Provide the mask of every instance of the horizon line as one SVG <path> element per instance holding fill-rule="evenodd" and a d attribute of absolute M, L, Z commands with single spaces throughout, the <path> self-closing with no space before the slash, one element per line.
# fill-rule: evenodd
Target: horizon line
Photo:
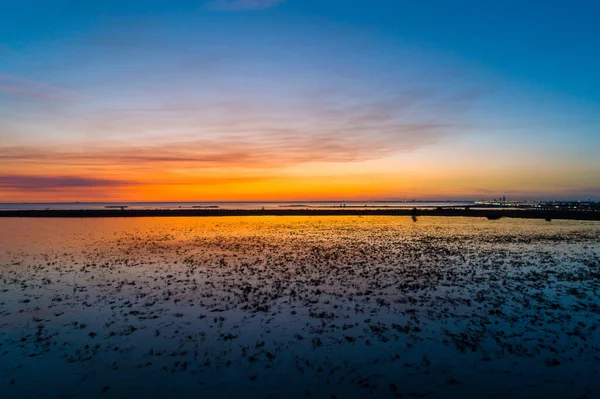
<path fill-rule="evenodd" d="M 157 200 L 134 200 L 116 201 L 112 200 L 106 201 L 22 201 L 0 202 L 0 205 L 25 204 L 111 204 L 126 203 L 130 204 L 157 203 L 169 204 L 170 203 L 218 203 L 227 204 L 250 203 L 299 203 L 303 202 L 310 203 L 390 203 L 433 202 L 463 202 L 494 201 L 511 202 L 515 201 L 526 202 L 600 202 L 596 199 L 579 200 L 555 198 L 549 199 L 528 199 L 516 198 L 503 200 L 499 198 L 483 199 L 485 198 L 475 199 L 450 199 L 397 199 L 375 200 L 263 200 L 239 200 L 235 201 L 205 200 L 194 201 L 184 200 L 180 201 L 174 200 L 163 201 Z"/>

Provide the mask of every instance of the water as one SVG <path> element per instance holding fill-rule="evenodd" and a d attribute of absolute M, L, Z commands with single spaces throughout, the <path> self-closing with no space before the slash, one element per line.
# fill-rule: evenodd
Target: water
<path fill-rule="evenodd" d="M 113 398 L 145 397 L 296 398 L 427 397 L 431 398 L 534 397 L 600 397 L 597 360 L 600 356 L 600 222 L 509 220 L 489 221 L 477 218 L 401 217 L 259 217 L 181 218 L 49 219 L 0 219 L 0 398 L 52 397 Z"/>
<path fill-rule="evenodd" d="M 105 209 L 106 207 L 125 206 L 129 209 L 183 209 L 206 208 L 231 209 L 285 209 L 294 208 L 301 209 L 314 208 L 321 209 L 346 207 L 351 208 L 387 209 L 392 208 L 431 208 L 443 206 L 466 206 L 475 204 L 469 201 L 408 201 L 404 202 L 392 201 L 380 201 L 364 202 L 342 201 L 317 202 L 311 201 L 299 201 L 297 202 L 127 202 L 71 203 L 0 203 L 0 210 L 72 210 Z"/>

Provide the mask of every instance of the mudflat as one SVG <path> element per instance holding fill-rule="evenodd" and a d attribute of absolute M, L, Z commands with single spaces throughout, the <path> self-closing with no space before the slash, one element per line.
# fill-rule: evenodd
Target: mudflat
<path fill-rule="evenodd" d="M 42 397 L 69 398 L 191 397 L 296 398 L 421 397 L 435 398 L 530 397 L 600 397 L 600 381 L 597 364 L 600 359 L 600 223 L 591 221 L 505 219 L 387 216 L 103 218 L 2 218 L 0 226 L 0 398 Z"/>

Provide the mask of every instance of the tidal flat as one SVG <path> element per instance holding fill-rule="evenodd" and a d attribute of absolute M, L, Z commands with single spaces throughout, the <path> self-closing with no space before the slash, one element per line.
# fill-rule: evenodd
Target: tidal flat
<path fill-rule="evenodd" d="M 521 219 L 418 217 L 310 217 L 273 217 L 58 219 L 0 218 L 0 398 L 395 398 L 600 398 L 600 222 Z"/>

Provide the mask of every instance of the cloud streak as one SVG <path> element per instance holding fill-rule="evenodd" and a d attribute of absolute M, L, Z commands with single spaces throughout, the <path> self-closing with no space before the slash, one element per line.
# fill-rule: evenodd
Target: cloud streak
<path fill-rule="evenodd" d="M 233 134 L 211 139 L 180 140 L 176 142 L 168 142 L 122 146 L 117 147 L 104 144 L 79 145 L 75 151 L 55 146 L 34 146 L 0 147 L 0 160 L 14 167 L 46 165 L 55 165 L 65 167 L 103 167 L 110 164 L 112 168 L 141 170 L 155 168 L 158 164 L 170 168 L 238 168 L 250 170 L 280 168 L 310 162 L 343 163 L 358 162 L 380 158 L 392 152 L 407 152 L 435 142 L 453 128 L 453 124 L 419 123 L 403 123 L 394 122 L 382 124 L 369 130 L 358 125 L 327 129 L 315 132 L 291 128 L 270 128 L 253 135 Z"/>
<path fill-rule="evenodd" d="M 16 96 L 37 99 L 54 101 L 59 100 L 78 99 L 84 97 L 81 95 L 64 87 L 10 75 L 0 73 L 0 93 L 4 93 Z"/>
<path fill-rule="evenodd" d="M 278 6 L 286 0 L 215 0 L 207 3 L 206 8 L 211 10 L 228 12 L 237 11 L 259 10 L 264 9 L 272 8 Z"/>
<path fill-rule="evenodd" d="M 6 190 L 27 191 L 43 191 L 62 190 L 103 188 L 119 186 L 129 186 L 137 184 L 136 182 L 73 176 L 50 176 L 28 175 L 6 174 L 0 174 L 0 189 Z"/>
<path fill-rule="evenodd" d="M 333 164 L 352 164 L 381 159 L 393 154 L 410 152 L 469 131 L 473 127 L 461 122 L 456 107 L 465 108 L 480 94 L 456 95 L 447 98 L 431 90 L 397 90 L 393 96 L 375 101 L 367 96 L 357 96 L 361 101 L 343 101 L 340 97 L 346 98 L 344 89 L 330 93 L 303 93 L 282 106 L 272 101 L 210 103 L 205 108 L 198 104 L 166 105 L 148 108 L 108 109 L 80 119 L 84 125 L 75 125 L 75 129 L 93 133 L 82 143 L 64 143 L 47 141 L 24 145 L 0 145 L 0 170 L 6 177 L 0 191 L 62 190 L 66 191 L 135 184 L 139 187 L 155 185 L 203 186 L 270 184 L 277 178 L 288 175 L 298 180 L 297 170 L 315 168 L 314 163 Z M 108 175 L 125 177 L 121 180 L 87 179 L 67 176 L 87 176 L 104 177 Z M 63 177 L 48 178 L 35 175 L 40 169 Z M 35 176 L 24 177 L 29 172 Z"/>

